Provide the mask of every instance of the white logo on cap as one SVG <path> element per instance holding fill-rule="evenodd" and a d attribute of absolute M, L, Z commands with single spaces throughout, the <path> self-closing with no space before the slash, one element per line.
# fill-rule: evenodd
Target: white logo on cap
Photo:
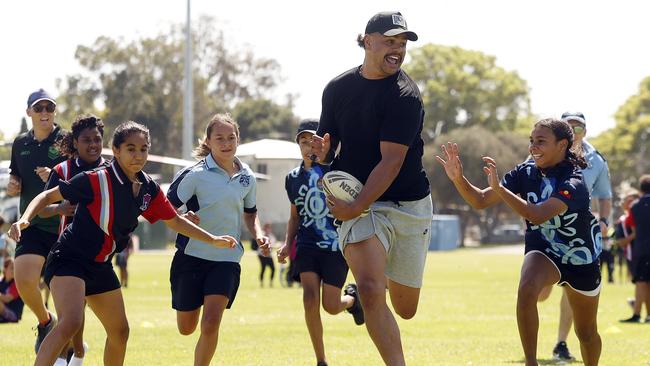
<path fill-rule="evenodd" d="M 393 14 L 392 17 L 392 21 L 394 25 L 397 25 L 406 28 L 406 23 L 404 19 L 401 15 L 395 14 Z"/>

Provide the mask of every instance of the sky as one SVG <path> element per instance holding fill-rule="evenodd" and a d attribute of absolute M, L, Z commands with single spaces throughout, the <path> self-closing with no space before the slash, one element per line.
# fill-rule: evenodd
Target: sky
<path fill-rule="evenodd" d="M 405 16 L 409 29 L 419 34 L 419 41 L 408 44 L 408 48 L 434 43 L 480 51 L 496 57 L 498 66 L 517 73 L 528 82 L 533 112 L 541 117 L 558 116 L 566 110 L 581 110 L 587 118 L 589 137 L 614 126 L 614 114 L 630 95 L 637 94 L 640 81 L 650 74 L 650 48 L 648 44 L 647 16 L 650 12 L 650 2 L 625 0 L 609 1 L 509 1 L 453 0 L 402 1 L 330 0 L 325 1 L 251 0 L 218 1 L 214 0 L 192 0 L 191 16 L 209 15 L 215 17 L 232 47 L 252 49 L 257 57 L 273 58 L 280 63 L 283 83 L 277 91 L 278 102 L 288 93 L 298 94 L 294 111 L 299 117 L 319 117 L 321 91 L 329 80 L 346 70 L 362 63 L 363 51 L 355 44 L 356 35 L 363 32 L 368 19 L 379 11 L 398 10 Z M 0 130 L 9 138 L 17 133 L 29 93 L 41 87 L 57 95 L 55 80 L 83 71 L 73 57 L 77 45 L 92 45 L 97 37 L 106 36 L 131 40 L 164 32 L 174 23 L 185 23 L 187 0 L 71 0 L 59 1 L 31 0 L 27 1 L 5 1 L 0 4 L 0 48 L 2 52 L 0 71 Z"/>

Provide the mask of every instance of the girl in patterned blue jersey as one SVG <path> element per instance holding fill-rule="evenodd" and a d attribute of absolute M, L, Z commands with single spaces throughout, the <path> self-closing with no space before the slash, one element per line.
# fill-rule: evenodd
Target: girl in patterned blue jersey
<path fill-rule="evenodd" d="M 47 259 L 44 277 L 49 286 L 56 305 L 59 321 L 42 343 L 35 362 L 36 366 L 51 366 L 62 349 L 81 326 L 85 299 L 104 327 L 107 335 L 104 351 L 104 365 L 123 365 L 129 331 L 120 285 L 111 263 L 114 253 L 123 250 L 130 233 L 134 232 L 140 215 L 152 222 L 162 219 L 169 228 L 220 247 L 231 247 L 236 244 L 234 237 L 212 235 L 177 214 L 156 183 L 142 169 L 147 161 L 150 142 L 148 129 L 140 124 L 129 121 L 118 126 L 114 133 L 112 147 L 115 158 L 109 166 L 79 174 L 69 181 L 61 181 L 57 187 L 43 192 L 34 198 L 18 221 L 11 226 L 10 235 L 15 241 L 20 238 L 21 230 L 29 226 L 30 220 L 49 204 L 64 200 L 77 205 L 72 224 L 67 226 L 52 249 Z"/>
<path fill-rule="evenodd" d="M 575 318 L 575 330 L 581 345 L 581 353 L 585 365 L 597 365 L 601 350 L 601 340 L 597 330 L 597 313 L 601 283 L 598 257 L 601 251 L 601 235 L 599 223 L 589 210 L 590 198 L 580 170 L 586 166 L 585 159 L 569 151 L 575 138 L 569 123 L 554 119 L 543 119 L 536 123 L 530 137 L 529 151 L 533 160 L 520 164 L 499 180 L 496 161 L 488 156 L 483 158 L 489 186 L 480 190 L 464 177 L 457 144 L 451 143 L 441 147 L 446 158 L 436 157 L 463 198 L 475 209 L 482 209 L 503 201 L 526 220 L 525 253 L 518 290 L 517 307 L 518 327 L 527 365 L 537 365 L 536 356 L 538 326 L 537 301 L 542 289 L 553 284 L 567 287 L 567 293 Z"/>

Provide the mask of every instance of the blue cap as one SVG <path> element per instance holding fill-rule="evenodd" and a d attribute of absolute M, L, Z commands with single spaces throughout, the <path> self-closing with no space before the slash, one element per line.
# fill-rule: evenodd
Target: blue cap
<path fill-rule="evenodd" d="M 309 132 L 313 134 L 315 134 L 318 129 L 319 121 L 316 119 L 305 119 L 300 122 L 297 132 L 295 136 L 296 142 L 298 142 L 298 138 L 301 133 L 305 132 Z"/>
<path fill-rule="evenodd" d="M 564 113 L 563 113 L 561 117 L 563 121 L 567 122 L 572 121 L 570 120 L 576 121 L 584 125 L 586 125 L 586 120 L 584 114 L 580 112 L 574 111 L 568 111 Z"/>
<path fill-rule="evenodd" d="M 56 102 L 54 98 L 47 92 L 43 89 L 41 88 L 34 92 L 29 95 L 27 103 L 27 107 L 30 108 L 40 101 L 45 100 L 46 100 L 56 105 Z"/>

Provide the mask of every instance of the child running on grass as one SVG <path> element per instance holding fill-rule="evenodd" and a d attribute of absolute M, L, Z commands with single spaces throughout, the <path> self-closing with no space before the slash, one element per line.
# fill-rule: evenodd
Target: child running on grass
<path fill-rule="evenodd" d="M 80 174 L 68 181 L 61 181 L 58 186 L 43 192 L 34 198 L 18 221 L 10 227 L 10 236 L 15 240 L 20 240 L 21 232 L 40 211 L 51 203 L 66 200 L 77 206 L 72 225 L 67 226 L 52 249 L 47 259 L 44 276 L 55 302 L 59 321 L 42 343 L 35 362 L 36 366 L 51 366 L 62 349 L 83 323 L 84 298 L 103 325 L 107 335 L 104 351 L 104 365 L 122 365 L 124 361 L 129 330 L 120 284 L 112 267 L 111 260 L 114 254 L 123 249 L 130 234 L 136 229 L 140 214 L 152 223 L 161 219 L 169 228 L 219 247 L 233 247 L 236 243 L 232 236 L 214 236 L 177 214 L 156 183 L 142 170 L 147 161 L 150 144 L 149 131 L 145 126 L 129 121 L 119 125 L 114 132 L 112 146 L 114 159 L 109 166 Z"/>
<path fill-rule="evenodd" d="M 544 287 L 554 284 L 566 286 L 568 298 L 575 317 L 575 330 L 580 343 L 584 364 L 588 366 L 597 365 L 601 350 L 601 339 L 597 330 L 597 313 L 601 282 L 598 257 L 601 251 L 601 233 L 598 221 L 589 211 L 590 198 L 580 170 L 587 165 L 583 157 L 577 156 L 570 150 L 574 140 L 571 126 L 566 122 L 554 119 L 542 119 L 535 124 L 530 136 L 529 150 L 533 159 L 519 165 L 505 175 L 503 180 L 499 180 L 496 161 L 488 156 L 483 158 L 489 186 L 483 190 L 474 186 L 464 177 L 458 146 L 452 142 L 442 146 L 444 157 L 435 156 L 460 194 L 473 208 L 480 209 L 504 202 L 526 220 L 525 251 L 517 297 L 517 316 L 519 332 L 527 366 L 537 365 L 536 354 L 539 323 L 537 308 L 538 297 Z"/>

